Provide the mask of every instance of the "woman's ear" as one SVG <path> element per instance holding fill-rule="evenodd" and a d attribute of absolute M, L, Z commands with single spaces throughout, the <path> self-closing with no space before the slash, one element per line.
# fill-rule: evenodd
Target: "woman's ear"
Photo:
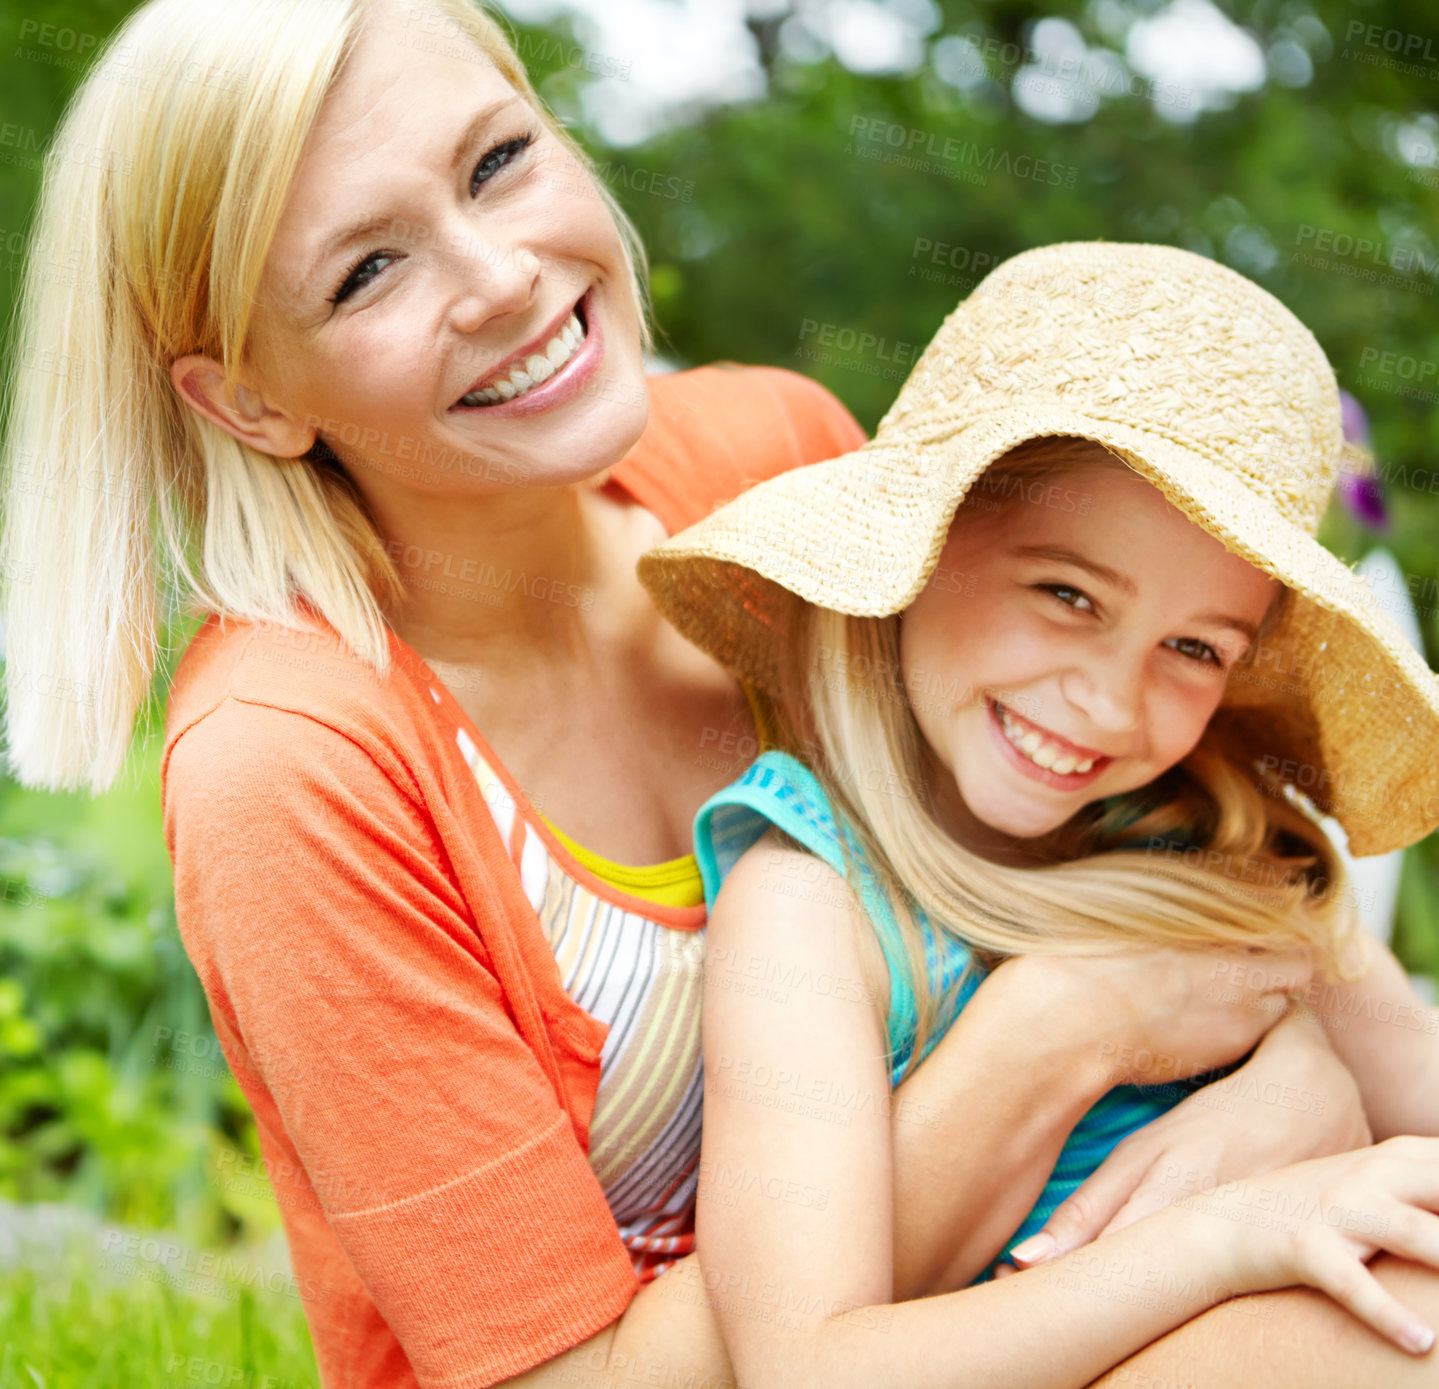
<path fill-rule="evenodd" d="M 188 355 L 176 359 L 171 368 L 171 382 L 183 401 L 194 411 L 258 451 L 278 457 L 298 457 L 308 453 L 315 443 L 316 430 L 296 420 L 287 413 L 270 407 L 261 394 L 240 378 L 232 388 L 226 384 L 223 366 L 214 359 L 200 355 Z"/>

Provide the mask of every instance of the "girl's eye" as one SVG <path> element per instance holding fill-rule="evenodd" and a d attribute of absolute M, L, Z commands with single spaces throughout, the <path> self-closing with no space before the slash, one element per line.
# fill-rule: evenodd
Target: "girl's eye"
<path fill-rule="evenodd" d="M 1214 665 L 1220 669 L 1224 669 L 1224 662 L 1212 646 L 1202 641 L 1192 638 L 1175 638 L 1165 643 L 1180 654 L 1201 663 Z"/>
<path fill-rule="evenodd" d="M 531 131 L 521 136 L 503 141 L 489 149 L 475 166 L 470 183 L 471 197 L 476 196 L 479 187 L 491 179 L 534 142 L 537 132 Z M 371 274 L 362 273 L 375 262 L 387 262 L 397 258 L 392 252 L 366 252 L 346 273 L 335 293 L 328 301 L 334 306 L 343 302 L 356 290 L 362 288 L 377 276 L 383 267 Z"/>
<path fill-rule="evenodd" d="M 1078 611 L 1092 612 L 1094 608 L 1091 600 L 1083 591 L 1067 584 L 1040 584 L 1035 586 L 1045 592 L 1050 594 L 1066 606 Z"/>

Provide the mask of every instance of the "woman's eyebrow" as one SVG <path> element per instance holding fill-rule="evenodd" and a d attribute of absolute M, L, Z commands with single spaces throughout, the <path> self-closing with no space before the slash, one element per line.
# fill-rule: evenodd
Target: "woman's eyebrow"
<path fill-rule="evenodd" d="M 1051 545 L 1017 546 L 1013 552 L 1018 557 L 1044 559 L 1068 564 L 1087 572 L 1129 596 L 1134 596 L 1138 589 L 1131 578 L 1063 546 Z"/>
<path fill-rule="evenodd" d="M 333 256 L 351 244 L 380 232 L 395 220 L 391 214 L 377 214 L 337 230 L 326 239 L 310 264 L 301 283 L 302 287 L 307 286 Z M 458 136 L 450 156 L 448 167 L 451 174 L 455 173 L 485 128 L 505 109 L 521 101 L 521 97 L 516 93 L 486 105 L 473 115 Z"/>

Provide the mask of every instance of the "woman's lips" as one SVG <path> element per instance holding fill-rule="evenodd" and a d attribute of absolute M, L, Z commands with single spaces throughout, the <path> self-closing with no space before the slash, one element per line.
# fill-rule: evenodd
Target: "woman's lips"
<path fill-rule="evenodd" d="M 1033 781 L 1056 790 L 1073 791 L 1084 789 L 1105 771 L 1115 758 L 1093 753 L 1093 764 L 1088 771 L 1063 773 L 1044 768 L 1034 762 L 1011 741 L 1004 728 L 998 703 L 992 699 L 986 699 L 986 707 L 989 727 L 1005 759 L 1020 772 Z M 1076 746 L 1065 743 L 1053 735 L 1049 735 L 1052 742 L 1071 748 Z M 1076 753 L 1081 752 L 1088 754 L 1090 750 L 1076 749 Z"/>
<path fill-rule="evenodd" d="M 537 413 L 550 409 L 579 393 L 598 371 L 602 361 L 604 344 L 602 325 L 594 306 L 594 295 L 591 287 L 575 307 L 585 326 L 585 338 L 578 349 L 548 380 L 509 401 L 484 405 L 469 405 L 458 403 L 450 408 L 450 413 L 483 416 L 489 419 L 505 419 Z"/>

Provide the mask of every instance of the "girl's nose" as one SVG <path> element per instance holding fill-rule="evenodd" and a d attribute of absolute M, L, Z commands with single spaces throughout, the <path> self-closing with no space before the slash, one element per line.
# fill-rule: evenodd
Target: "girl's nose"
<path fill-rule="evenodd" d="M 1098 728 L 1111 733 L 1127 733 L 1139 727 L 1143 705 L 1145 658 L 1142 654 L 1109 650 L 1095 653 L 1090 661 L 1067 671 L 1061 680 L 1061 693 Z"/>

